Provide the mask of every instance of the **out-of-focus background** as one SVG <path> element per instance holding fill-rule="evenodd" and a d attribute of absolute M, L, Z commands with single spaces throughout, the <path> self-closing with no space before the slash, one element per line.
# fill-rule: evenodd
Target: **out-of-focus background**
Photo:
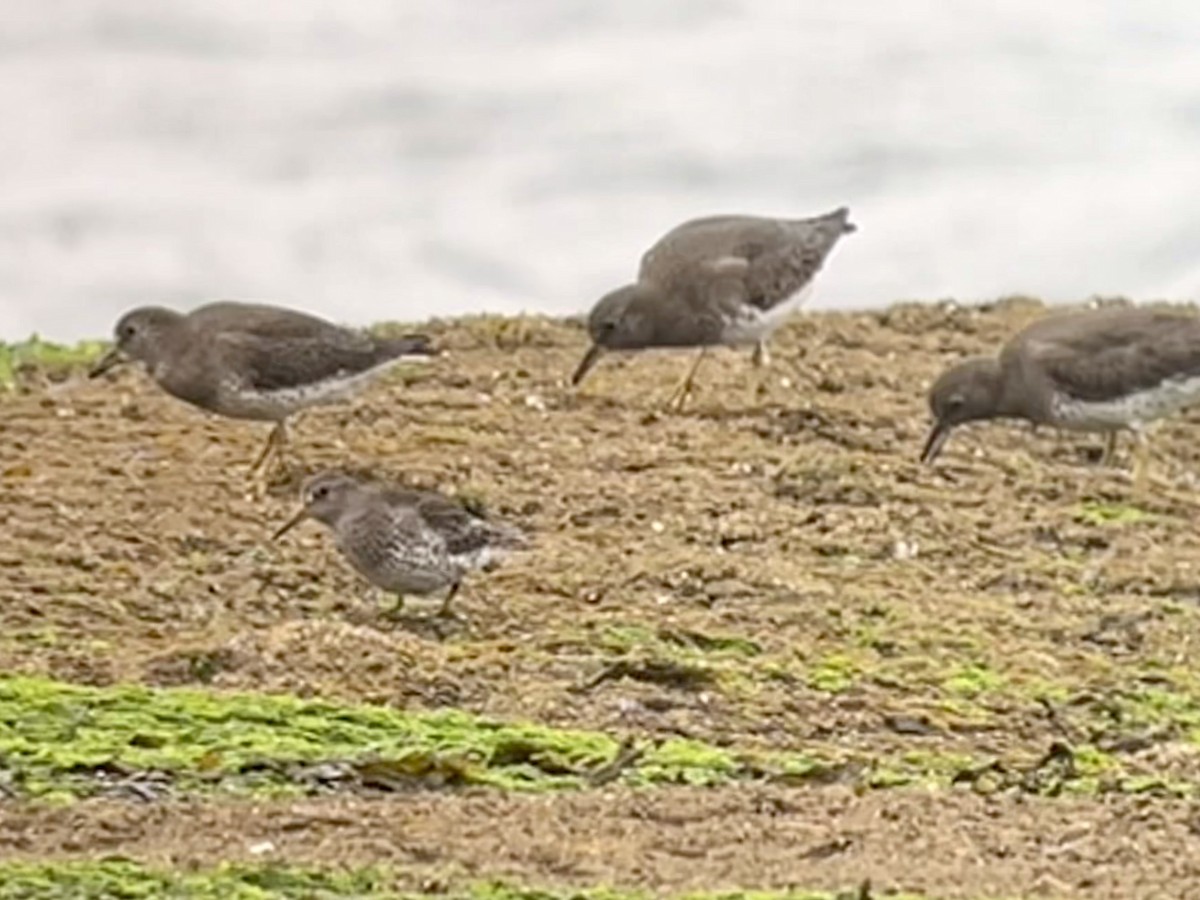
<path fill-rule="evenodd" d="M 59 340 L 107 334 L 120 310 L 150 301 L 185 307 L 220 297 L 279 300 L 355 323 L 477 311 L 575 313 L 633 274 L 641 251 L 678 220 L 717 211 L 806 216 L 849 204 L 861 229 L 836 250 L 811 306 L 875 306 L 904 298 L 976 300 L 1019 291 L 1069 301 L 1095 294 L 1191 299 L 1200 289 L 1200 4 L 1183 0 L 962 0 L 952 3 L 849 0 L 436 0 L 6 0 L 0 46 L 0 339 L 36 332 Z"/>

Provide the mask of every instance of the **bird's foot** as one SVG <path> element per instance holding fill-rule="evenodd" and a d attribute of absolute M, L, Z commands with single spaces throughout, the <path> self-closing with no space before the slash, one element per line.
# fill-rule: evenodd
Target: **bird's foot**
<path fill-rule="evenodd" d="M 759 340 L 755 345 L 751 359 L 753 365 L 762 368 L 769 367 L 771 362 L 771 357 L 769 349 L 765 341 Z"/>
<path fill-rule="evenodd" d="M 438 609 L 436 614 L 439 619 L 460 620 L 464 618 L 451 608 L 452 602 L 459 592 L 460 586 L 460 582 L 456 582 L 451 585 Z"/>
<path fill-rule="evenodd" d="M 675 414 L 682 413 L 686 407 L 687 401 L 691 393 L 691 383 L 686 381 L 680 383 L 668 397 L 664 405 L 665 411 Z"/>
<path fill-rule="evenodd" d="M 293 474 L 292 467 L 287 459 L 289 442 L 286 426 L 283 422 L 279 422 L 272 429 L 261 452 L 251 465 L 247 474 L 249 479 L 261 479 L 268 484 L 284 482 L 290 483 Z"/>
<path fill-rule="evenodd" d="M 380 615 L 385 619 L 396 621 L 405 618 L 405 599 L 403 595 L 398 594 L 394 596 L 394 602 L 381 610 Z"/>
<path fill-rule="evenodd" d="M 431 615 L 423 610 L 410 612 L 406 612 L 403 598 L 397 598 L 397 602 L 392 606 L 380 611 L 379 618 L 393 628 L 398 628 L 430 640 L 442 641 L 464 632 L 467 626 L 467 619 L 453 610 L 449 609 L 446 601 Z"/>
<path fill-rule="evenodd" d="M 248 474 L 247 481 L 249 488 L 248 492 L 251 498 L 260 501 L 269 495 L 289 494 L 294 493 L 298 472 L 281 460 L 266 469 Z"/>
<path fill-rule="evenodd" d="M 1117 435 L 1117 431 L 1111 431 L 1106 435 L 1104 446 L 1098 461 L 1098 465 L 1102 468 L 1106 468 L 1112 466 L 1116 455 Z"/>
<path fill-rule="evenodd" d="M 266 471 L 275 458 L 279 450 L 280 439 L 278 425 L 272 429 L 259 454 L 251 464 L 247 472 L 248 477 L 252 478 Z"/>
<path fill-rule="evenodd" d="M 440 608 L 433 616 L 433 621 L 442 623 L 445 625 L 464 625 L 468 621 L 467 616 L 454 609 L 444 608 Z"/>
<path fill-rule="evenodd" d="M 681 413 L 693 389 L 696 374 L 707 353 L 708 347 L 701 349 L 684 377 L 667 400 L 666 408 L 670 413 Z"/>
<path fill-rule="evenodd" d="M 762 369 L 757 377 L 751 377 L 749 408 L 753 408 L 760 403 L 764 406 L 771 404 L 776 385 L 769 369 Z M 786 387 L 786 383 L 780 380 L 779 385 Z"/>

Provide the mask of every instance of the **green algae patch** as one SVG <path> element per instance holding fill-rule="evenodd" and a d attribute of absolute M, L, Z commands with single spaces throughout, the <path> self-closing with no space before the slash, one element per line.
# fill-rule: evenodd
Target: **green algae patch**
<path fill-rule="evenodd" d="M 208 871 L 184 872 L 150 868 L 126 859 L 93 862 L 27 863 L 0 863 L 0 900 L 154 900 L 165 897 L 181 900 L 271 900 L 275 898 L 354 898 L 358 900 L 423 900 L 434 897 L 444 900 L 651 900 L 653 894 L 602 887 L 588 888 L 526 887 L 509 883 L 480 883 L 427 894 L 401 889 L 399 877 L 385 868 L 345 871 L 325 871 L 279 866 L 224 866 Z M 828 900 L 861 895 L 858 891 L 843 893 L 797 890 L 779 891 L 727 890 L 669 895 L 679 900 Z M 917 895 L 888 894 L 898 900 L 921 900 Z"/>
<path fill-rule="evenodd" d="M 0 677 L 0 771 L 23 795 L 54 801 L 92 794 L 133 779 L 134 789 L 155 796 L 167 790 L 287 793 L 357 787 L 389 790 L 476 784 L 510 790 L 550 790 L 588 787 L 600 776 L 640 785 L 673 784 L 707 785 L 795 776 L 820 764 L 801 754 L 773 754 L 764 761 L 696 741 L 671 740 L 630 753 L 617 739 L 604 733 L 561 729 L 526 723 L 498 723 L 457 710 L 410 712 L 368 705 L 343 705 L 271 695 L 220 693 L 186 689 L 156 689 L 131 685 L 96 688 L 26 677 Z"/>
<path fill-rule="evenodd" d="M 581 790 L 612 783 L 647 789 L 665 784 L 703 788 L 745 782 L 797 785 L 837 782 L 876 788 L 916 785 L 938 788 L 967 784 L 978 790 L 1016 790 L 1037 794 L 1124 792 L 1192 793 L 1192 786 L 1174 772 L 1127 765 L 1124 757 L 1089 743 L 1061 749 L 1044 760 L 988 759 L 916 746 L 869 754 L 727 747 L 683 738 L 654 741 L 519 722 L 497 722 L 456 709 L 412 712 L 381 706 L 342 704 L 272 695 L 124 685 L 88 688 L 34 677 L 0 677 L 0 778 L 16 795 L 54 804 L 97 795 L 153 800 L 168 796 L 218 793 L 287 796 L 345 791 L 404 791 L 477 786 L 516 791 Z M 1194 710 L 1183 698 L 1153 692 L 1138 709 L 1144 719 L 1152 705 L 1164 716 L 1191 724 Z M 973 669 L 960 675 L 972 688 L 990 679 Z"/>
<path fill-rule="evenodd" d="M 808 685 L 815 690 L 833 694 L 844 692 L 854 685 L 861 674 L 861 667 L 856 661 L 842 654 L 830 654 L 813 666 L 807 676 Z"/>
<path fill-rule="evenodd" d="M 1124 692 L 1117 697 L 1115 703 L 1123 722 L 1132 727 L 1174 727 L 1187 734 L 1193 743 L 1200 743 L 1200 703 L 1195 696 L 1162 687 L 1152 686 L 1136 690 Z"/>
<path fill-rule="evenodd" d="M 873 760 L 835 759 L 802 752 L 759 752 L 720 747 L 694 740 L 675 739 L 635 748 L 605 733 L 559 729 L 534 724 L 494 722 L 457 710 L 411 713 L 384 707 L 333 704 L 279 696 L 123 686 L 100 688 L 76 686 L 35 678 L 0 678 L 0 771 L 22 795 L 53 802 L 119 789 L 148 800 L 168 792 L 224 792 L 284 795 L 340 789 L 402 790 L 469 785 L 528 791 L 579 789 L 616 780 L 639 787 L 673 784 L 708 787 L 742 781 L 800 784 L 850 779 L 872 787 L 952 785 L 981 764 L 965 756 L 911 751 Z M 1074 793 L 1120 788 L 1121 768 L 1093 749 L 1080 747 L 1070 779 Z M 1162 782 L 1143 779 L 1129 789 L 1146 792 Z"/>
<path fill-rule="evenodd" d="M 950 694 L 969 699 L 973 699 L 985 694 L 997 691 L 1005 686 L 1005 678 L 986 666 L 978 664 L 970 664 L 960 667 L 943 682 L 943 689 Z"/>
<path fill-rule="evenodd" d="M 119 860 L 97 862 L 37 864 L 0 864 L 0 900 L 81 900 L 85 898 L 121 898 L 125 900 L 153 900 L 164 897 L 206 900 L 262 900 L 279 897 L 366 898 L 398 898 L 402 896 L 388 887 L 390 879 L 381 872 L 324 873 L 279 867 L 225 867 L 210 872 L 186 873 L 151 870 L 133 862 Z"/>
<path fill-rule="evenodd" d="M 0 764 L 26 792 L 35 796 L 57 790 L 83 794 L 98 771 L 165 772 L 186 789 L 224 781 L 223 787 L 259 789 L 296 781 L 292 767 L 334 762 L 359 764 L 372 776 L 428 778 L 435 774 L 442 783 L 484 784 L 505 788 L 542 789 L 575 786 L 586 772 L 613 757 L 618 743 L 604 734 L 555 729 L 526 724 L 499 724 L 453 710 L 414 714 L 383 707 L 338 705 L 279 696 L 120 686 L 102 688 L 80 687 L 38 678 L 0 678 Z"/>
<path fill-rule="evenodd" d="M 678 783 L 696 786 L 710 786 L 734 780 L 745 768 L 731 751 L 694 741 L 678 739 L 664 742 L 638 770 L 636 778 L 645 784 L 664 783 Z"/>
<path fill-rule="evenodd" d="M 1075 511 L 1075 518 L 1079 523 L 1097 526 L 1133 524 L 1145 521 L 1152 517 L 1150 513 L 1136 506 L 1127 504 L 1087 501 L 1079 505 Z"/>
<path fill-rule="evenodd" d="M 98 359 L 108 346 L 105 342 L 93 340 L 85 341 L 70 345 L 47 342 L 35 335 L 24 341 L 15 343 L 0 343 L 0 389 L 13 389 L 25 374 L 36 372 L 56 375 L 84 368 Z"/>

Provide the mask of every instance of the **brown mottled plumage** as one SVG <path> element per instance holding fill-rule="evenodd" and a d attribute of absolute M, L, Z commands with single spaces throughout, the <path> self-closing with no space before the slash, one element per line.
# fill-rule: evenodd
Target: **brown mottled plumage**
<path fill-rule="evenodd" d="M 371 583 L 400 597 L 401 605 L 405 594 L 422 595 L 448 588 L 441 610 L 445 612 L 468 571 L 491 568 L 511 550 L 525 546 L 525 536 L 515 526 L 483 519 L 440 493 L 365 481 L 340 472 L 328 471 L 311 477 L 301 489 L 302 509 L 275 533 L 277 539 L 307 517 L 320 521 L 333 531 L 336 544 L 353 567 Z"/>

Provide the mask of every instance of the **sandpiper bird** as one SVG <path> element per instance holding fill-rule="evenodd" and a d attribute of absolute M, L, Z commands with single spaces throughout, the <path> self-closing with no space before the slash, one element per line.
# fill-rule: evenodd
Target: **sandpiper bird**
<path fill-rule="evenodd" d="M 592 343 L 570 380 L 577 386 L 605 351 L 697 347 L 702 350 L 668 402 L 675 410 L 683 407 L 707 348 L 719 345 L 733 346 L 754 344 L 754 363 L 769 365 L 768 338 L 809 296 L 814 278 L 841 235 L 855 231 L 845 207 L 814 218 L 792 220 L 733 215 L 702 218 L 685 222 L 662 237 L 642 258 L 637 281 L 606 294 L 591 310 L 587 325 Z"/>
<path fill-rule="evenodd" d="M 275 422 L 264 448 L 250 469 L 252 474 L 266 467 L 273 457 L 281 463 L 287 440 L 286 419 L 303 408 L 335 401 L 397 363 L 437 354 L 423 334 L 383 339 L 339 326 L 311 315 L 275 306 L 224 301 L 204 305 L 186 314 L 160 307 L 140 307 L 125 313 L 114 326 L 115 345 L 89 372 L 94 379 L 123 361 L 141 361 L 153 379 L 170 394 L 193 405 L 227 417 Z"/>
<path fill-rule="evenodd" d="M 448 588 L 439 613 L 447 613 L 465 575 L 472 570 L 489 569 L 500 562 L 509 551 L 527 546 L 524 534 L 514 526 L 482 519 L 440 493 L 360 480 L 338 471 L 325 471 L 307 480 L 301 490 L 302 508 L 273 535 L 276 540 L 306 518 L 316 519 L 332 529 L 337 547 L 359 573 L 376 586 L 398 596 L 397 611 L 403 608 L 404 594 L 424 595 Z"/>
<path fill-rule="evenodd" d="M 1119 430 L 1130 430 L 1136 436 L 1135 480 L 1140 482 L 1144 471 L 1145 431 L 1149 424 L 1200 402 L 1200 317 L 1168 310 L 1143 308 L 1110 308 L 1054 315 L 1034 322 L 1007 341 L 997 357 L 968 359 L 943 373 L 930 388 L 929 403 L 935 421 L 920 459 L 930 464 L 939 454 L 954 427 L 976 419 L 1016 418 L 1069 430 L 1100 432 L 1108 435 L 1102 463 L 1111 460 Z"/>

